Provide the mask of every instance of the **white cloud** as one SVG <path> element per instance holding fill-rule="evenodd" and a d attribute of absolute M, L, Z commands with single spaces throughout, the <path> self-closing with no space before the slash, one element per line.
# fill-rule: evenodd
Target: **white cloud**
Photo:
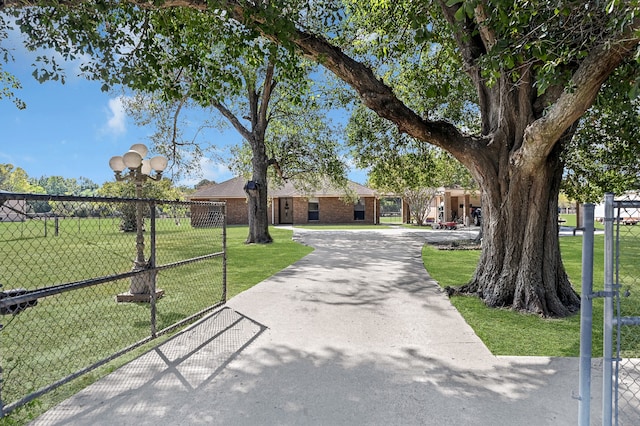
<path fill-rule="evenodd" d="M 233 176 L 227 165 L 220 163 L 214 163 L 211 159 L 202 158 L 201 163 L 204 178 L 214 181 L 219 182 L 232 178 Z"/>
<path fill-rule="evenodd" d="M 126 126 L 127 116 L 124 108 L 123 101 L 123 97 L 113 98 L 108 100 L 109 118 L 106 125 L 106 130 L 111 133 L 118 134 L 124 134 L 126 131 Z"/>
<path fill-rule="evenodd" d="M 207 179 L 219 183 L 225 181 L 234 177 L 228 166 L 222 163 L 216 162 L 208 158 L 199 158 L 200 172 L 197 176 L 190 176 L 180 181 L 179 184 L 189 186 L 193 186 L 200 182 L 203 179 Z"/>

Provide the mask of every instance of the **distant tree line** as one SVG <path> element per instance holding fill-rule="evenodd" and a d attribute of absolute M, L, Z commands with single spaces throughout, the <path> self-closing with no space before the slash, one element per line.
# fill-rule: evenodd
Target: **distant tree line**
<path fill-rule="evenodd" d="M 30 177 L 22 168 L 9 164 L 0 164 L 0 190 L 9 192 L 77 196 L 117 197 L 131 198 L 135 197 L 135 188 L 133 183 L 112 181 L 99 185 L 87 177 L 73 178 L 67 178 L 60 176 L 44 176 L 37 178 Z M 164 178 L 159 181 L 148 180 L 143 184 L 142 193 L 143 198 L 150 198 L 172 200 L 183 200 L 196 189 L 184 186 L 175 186 L 169 178 Z M 32 213 L 56 213 L 56 204 L 44 201 L 38 201 L 30 204 Z M 64 213 L 79 217 L 100 216 L 100 211 L 79 203 L 77 209 L 73 211 Z M 204 179 L 194 186 L 198 188 L 215 182 Z"/>

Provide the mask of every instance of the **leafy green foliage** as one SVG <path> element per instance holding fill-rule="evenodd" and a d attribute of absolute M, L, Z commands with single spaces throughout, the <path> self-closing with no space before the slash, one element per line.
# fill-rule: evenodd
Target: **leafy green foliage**
<path fill-rule="evenodd" d="M 400 133 L 396 127 L 363 107 L 358 107 L 353 115 L 347 127 L 348 141 L 353 149 L 353 154 L 360 167 L 369 168 L 369 185 L 381 191 L 401 196 L 409 205 L 413 221 L 421 226 L 429 213 L 429 208 L 440 187 L 461 186 L 465 188 L 475 188 L 476 186 L 469 172 L 456 160 L 447 153 Z"/>
<path fill-rule="evenodd" d="M 492 0 L 481 2 L 477 0 L 450 0 L 446 6 L 458 8 L 455 17 L 463 25 L 472 20 L 492 33 L 495 42 L 478 61 L 484 77 L 493 85 L 503 74 L 509 76 L 513 82 L 521 80 L 524 71 L 531 67 L 535 75 L 538 94 L 543 94 L 551 86 L 558 85 L 563 86 L 569 82 L 576 59 L 584 59 L 594 46 L 605 42 L 613 36 L 624 31 L 634 21 L 638 8 L 638 1 L 621 2 L 613 0 L 608 2 L 606 10 L 601 2 L 580 2 L 568 0 L 556 2 L 521 0 L 516 1 Z"/>
<path fill-rule="evenodd" d="M 544 206 L 555 207 L 561 174 L 559 157 L 578 119 L 588 108 L 608 76 L 637 50 L 640 30 L 639 0 L 622 1 L 448 0 L 420 2 L 379 0 L 338 2 L 332 0 L 308 3 L 295 0 L 248 2 L 220 0 L 206 3 L 183 1 L 180 8 L 146 3 L 74 3 L 70 10 L 62 6 L 30 8 L 20 12 L 18 21 L 34 46 L 53 47 L 65 57 L 91 56 L 82 71 L 108 85 L 116 82 L 146 90 L 160 90 L 170 99 L 182 99 L 188 84 L 188 97 L 201 104 L 220 105 L 248 89 L 251 135 L 235 114 L 234 127 L 246 135 L 253 152 L 253 179 L 266 186 L 264 142 L 267 115 L 255 114 L 260 96 L 267 97 L 270 84 L 261 85 L 251 78 L 276 69 L 283 73 L 277 81 L 303 82 L 304 67 L 294 54 L 301 53 L 326 67 L 351 86 L 366 106 L 394 124 L 360 121 L 362 137 L 364 158 L 382 153 L 381 165 L 395 156 L 385 154 L 386 149 L 399 155 L 428 152 L 402 135 L 441 147 L 467 166 L 483 186 L 483 200 L 495 208 L 487 209 L 487 241 L 503 240 L 505 247 L 517 247 L 509 263 L 504 258 L 506 251 L 487 252 L 471 287 L 490 286 L 496 307 L 508 303 L 547 315 L 568 315 L 580 302 L 564 277 L 556 256 L 543 250 L 558 250 L 553 238 L 538 242 L 555 222 Z M 537 266 L 526 268 L 528 276 L 523 276 L 515 265 L 534 261 L 550 271 L 536 275 Z M 507 236 L 497 224 L 503 221 L 514 225 L 520 220 L 531 221 L 520 227 L 510 226 Z M 249 209 L 262 209 L 266 193 L 259 191 L 260 205 L 250 198 Z M 513 295 L 514 281 L 533 288 Z M 556 303 L 536 303 L 547 292 Z M 55 63 L 41 62 L 49 73 L 56 73 Z M 488 251 L 501 245 L 487 243 Z M 522 183 L 531 181 L 530 191 Z"/>
<path fill-rule="evenodd" d="M 164 177 L 160 181 L 146 180 L 142 186 L 142 198 L 149 198 L 165 200 L 181 200 L 185 198 L 178 188 L 174 188 L 172 181 Z M 102 187 L 97 190 L 98 196 L 115 197 L 135 198 L 135 184 L 131 182 L 121 181 L 113 181 L 111 182 L 106 182 Z"/>
<path fill-rule="evenodd" d="M 26 172 L 20 167 L 15 167 L 11 164 L 0 164 L 0 190 L 9 192 L 26 193 L 45 193 L 45 189 L 35 183 L 31 182 Z"/>
<path fill-rule="evenodd" d="M 30 179 L 30 181 L 44 188 L 45 193 L 52 195 L 60 195 L 89 196 L 94 195 L 99 186 L 89 179 L 82 177 L 78 180 L 74 178 L 65 178 L 61 176 L 43 176 L 37 179 Z"/>
<path fill-rule="evenodd" d="M 352 116 L 347 126 L 348 142 L 358 165 L 363 168 L 371 168 L 369 179 L 372 186 L 383 190 L 397 193 L 422 188 L 436 188 L 442 186 L 461 186 L 467 188 L 475 187 L 471 175 L 461 164 L 445 152 L 435 148 L 399 132 L 396 126 L 362 107 L 358 107 Z"/>
<path fill-rule="evenodd" d="M 391 87 L 404 103 L 426 119 L 435 120 L 445 119 L 470 130 L 478 130 L 479 119 L 476 92 L 467 74 L 459 72 L 463 66 L 448 24 L 439 11 L 439 7 L 431 2 L 416 3 L 410 2 L 373 1 L 369 2 L 351 1 L 347 3 L 347 19 L 335 42 L 339 44 L 355 58 L 365 63 L 382 76 L 383 81 Z"/>
<path fill-rule="evenodd" d="M 221 130 L 227 127 L 227 123 L 209 110 L 205 110 L 204 118 L 199 113 L 204 109 L 194 104 L 193 100 L 185 98 L 173 100 L 167 100 L 164 94 L 158 91 L 152 93 L 137 91 L 131 96 L 121 96 L 126 111 L 138 126 L 148 126 L 154 130 L 148 137 L 153 151 L 169 159 L 169 170 L 174 180 L 186 176 L 200 176 L 202 170 L 203 158 L 212 158 L 223 163 L 221 151 L 215 146 L 214 141 L 206 139 L 203 135 L 205 129 L 215 128 Z"/>
<path fill-rule="evenodd" d="M 640 122 L 640 99 L 635 96 L 633 92 L 638 82 L 636 76 L 640 65 L 634 63 L 618 69 L 605 85 L 595 103 L 581 120 L 577 132 L 567 147 L 564 157 L 566 170 L 562 188 L 567 196 L 580 202 L 600 202 L 605 192 L 621 193 L 628 190 L 640 188 Z"/>

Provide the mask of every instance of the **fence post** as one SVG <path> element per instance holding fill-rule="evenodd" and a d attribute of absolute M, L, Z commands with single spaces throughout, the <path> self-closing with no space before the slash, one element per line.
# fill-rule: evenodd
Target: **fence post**
<path fill-rule="evenodd" d="M 223 259 L 222 284 L 223 291 L 222 300 L 226 303 L 228 295 L 227 292 L 227 207 L 226 203 L 220 208 L 222 209 L 223 217 L 222 241 Z"/>
<path fill-rule="evenodd" d="M 581 304 L 580 341 L 579 409 L 578 422 L 580 426 L 590 426 L 591 374 L 592 338 L 592 319 L 593 273 L 594 241 L 594 204 L 584 204 L 583 229 L 582 256 L 582 281 Z"/>
<path fill-rule="evenodd" d="M 150 256 L 148 268 L 149 268 L 151 273 L 150 284 L 150 312 L 151 316 L 150 320 L 151 324 L 151 337 L 155 338 L 157 333 L 157 301 L 156 294 L 157 286 L 156 255 L 156 203 L 152 200 L 149 205 L 150 213 Z"/>
<path fill-rule="evenodd" d="M 613 194 L 608 192 L 605 196 L 605 216 L 604 223 L 605 227 L 604 282 L 604 289 L 605 295 L 604 299 L 603 332 L 603 359 L 602 418 L 602 422 L 603 426 L 611 426 L 613 413 L 612 404 L 612 380 L 613 376 L 612 365 L 613 360 L 612 356 L 613 330 L 613 297 L 609 296 L 613 293 L 614 261 L 614 235 L 613 231 L 614 219 L 614 215 Z"/>
<path fill-rule="evenodd" d="M 3 394 L 3 387 L 2 389 L 3 381 L 3 372 L 2 365 L 0 365 L 0 419 L 1 419 L 5 416 L 5 412 L 4 405 L 2 398 Z M 2 327 L 1 323 L 0 325 L 0 329 Z"/>

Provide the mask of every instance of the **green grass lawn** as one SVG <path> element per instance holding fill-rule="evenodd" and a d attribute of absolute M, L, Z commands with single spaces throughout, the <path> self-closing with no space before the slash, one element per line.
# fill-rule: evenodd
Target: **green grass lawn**
<path fill-rule="evenodd" d="M 400 216 L 380 216 L 379 220 L 381 224 L 402 224 L 402 217 Z"/>
<path fill-rule="evenodd" d="M 559 218 L 560 219 L 566 221 L 562 223 L 563 226 L 576 227 L 577 225 L 576 226 L 577 219 L 576 214 L 561 214 L 560 213 Z M 594 224 L 594 228 L 598 230 L 603 230 L 605 226 L 601 223 L 595 220 Z"/>
<path fill-rule="evenodd" d="M 128 282 L 117 281 L 111 284 L 73 291 L 42 300 L 36 308 L 29 309 L 15 317 L 2 317 L 2 323 L 9 326 L 2 330 L 3 345 L 0 349 L 0 364 L 5 370 L 2 398 L 6 404 L 24 396 L 18 389 L 26 382 L 32 383 L 32 373 L 36 373 L 39 381 L 30 385 L 34 390 L 96 361 L 97 350 L 105 356 L 149 335 L 149 306 L 144 304 L 124 304 L 115 309 L 114 295 L 128 287 Z M 0 223 L 0 265 L 12 287 L 39 288 L 44 284 L 70 281 L 130 270 L 135 239 L 134 235 L 117 232 L 117 222 L 86 220 L 69 220 L 60 227 L 61 237 L 44 236 L 42 223 Z M 229 298 L 249 288 L 310 253 L 313 248 L 292 241 L 292 230 L 270 228 L 274 243 L 266 245 L 246 245 L 248 227 L 227 227 L 227 281 Z M 220 293 L 212 299 L 209 294 L 214 271 L 220 270 L 221 257 L 205 261 L 217 263 L 213 269 L 203 269 L 201 262 L 163 271 L 158 276 L 158 283 L 166 292 L 166 296 L 158 301 L 158 330 L 211 304 Z M 0 425 L 23 424 L 103 376 L 171 336 L 166 335 L 87 374 L 41 397 L 24 407 L 19 408 L 0 421 Z M 166 234 L 167 239 L 158 238 L 158 257 L 161 264 L 221 250 L 221 240 L 212 229 L 170 226 L 157 232 Z M 62 362 L 50 372 L 42 370 L 42 360 L 51 365 Z M 82 348 L 90 341 L 93 353 L 85 354 Z M 178 293 L 190 293 L 198 296 L 183 300 Z M 30 261 L 31 268 L 23 268 L 25 257 Z M 23 364 L 30 359 L 36 364 L 31 368 Z M 41 331 L 26 335 L 22 329 Z M 7 368 L 17 362 L 20 368 Z M 206 285 L 201 289 L 196 286 L 201 282 Z M 98 318 L 101 326 L 93 326 Z M 187 304 L 199 303 L 194 308 Z M 74 353 L 71 357 L 63 354 Z"/>
<path fill-rule="evenodd" d="M 531 356 L 579 356 L 580 318 L 579 314 L 560 319 L 545 319 L 538 316 L 519 313 L 511 310 L 487 308 L 479 299 L 469 296 L 454 296 L 450 300 L 494 355 Z M 425 246 L 423 250 L 423 258 L 426 269 L 430 274 L 442 287 L 462 285 L 469 281 L 475 269 L 480 253 L 476 250 L 439 250 L 432 246 Z M 574 287 L 579 294 L 581 290 L 581 275 L 582 237 L 562 237 L 560 241 L 564 265 Z M 596 235 L 594 247 L 594 290 L 603 289 L 603 235 Z M 594 317 L 593 356 L 598 357 L 602 355 L 602 308 L 602 299 L 594 299 Z"/>
<path fill-rule="evenodd" d="M 292 230 L 270 227 L 269 232 L 275 242 L 265 245 L 254 244 L 250 245 L 244 244 L 249 230 L 246 226 L 229 226 L 227 230 L 227 266 L 228 298 L 232 297 L 244 291 L 293 263 L 313 251 L 311 247 L 292 241 Z"/>
<path fill-rule="evenodd" d="M 495 355 L 536 356 L 579 356 L 579 315 L 561 319 L 544 319 L 534 315 L 527 315 L 504 309 L 489 309 L 474 297 L 452 297 L 452 303 Z M 266 245 L 244 245 L 248 230 L 246 226 L 227 227 L 227 257 L 228 297 L 232 297 L 260 282 L 310 253 L 314 249 L 292 241 L 292 231 L 281 228 L 269 228 L 275 243 Z M 442 286 L 456 286 L 468 282 L 475 268 L 480 251 L 464 250 L 455 251 L 439 250 L 427 245 L 423 250 L 423 258 L 426 269 Z M 43 397 L 21 410 L 0 421 L 0 425 L 20 424 L 44 411 L 51 406 L 112 371 L 151 346 L 147 345 Z M 564 265 L 576 290 L 580 293 L 582 237 L 561 237 L 561 246 Z M 601 356 L 602 340 L 602 299 L 594 299 L 594 335 L 593 356 Z M 595 257 L 594 290 L 602 290 L 603 274 L 603 236 L 598 234 L 595 238 Z M 633 256 L 640 255 L 640 244 L 635 242 L 637 237 L 640 242 L 640 226 L 625 227 L 625 232 L 634 238 L 625 241 L 625 251 Z M 315 225 L 308 227 L 320 229 L 366 229 L 370 226 L 325 226 Z M 3 235 L 0 228 L 0 239 L 15 240 L 22 238 L 35 238 L 28 235 Z M 113 236 L 114 246 L 108 249 L 117 251 L 124 237 L 118 233 Z M 113 262 L 124 262 L 128 265 L 131 257 L 128 251 L 126 255 L 114 256 Z M 79 243 L 77 248 L 73 246 L 66 247 L 68 257 L 73 258 L 72 251 L 83 249 L 83 245 Z M 185 249 L 192 255 L 198 255 L 198 242 Z M 22 268 L 18 273 L 23 281 L 28 284 L 28 270 Z M 109 245 L 109 239 L 105 238 L 91 246 Z M 640 276 L 640 271 L 627 271 L 628 276 Z M 171 258 L 171 250 L 158 254 Z M 165 232 L 180 233 L 180 229 L 173 228 Z M 12 268 L 5 259 L 4 268 Z M 161 343 L 161 339 L 150 344 L 155 345 Z M 380 224 L 369 228 L 381 229 Z M 42 262 L 34 255 L 35 262 Z"/>

